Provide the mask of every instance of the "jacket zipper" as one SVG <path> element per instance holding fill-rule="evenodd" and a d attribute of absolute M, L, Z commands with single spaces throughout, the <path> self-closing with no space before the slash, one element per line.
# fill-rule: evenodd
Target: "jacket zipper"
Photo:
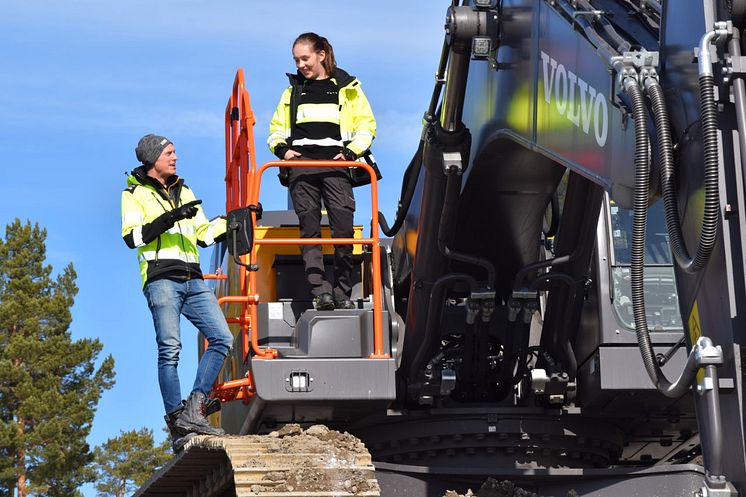
<path fill-rule="evenodd" d="M 173 183 L 172 185 L 165 187 L 167 196 L 171 205 L 172 205 L 174 209 L 179 207 L 181 205 L 179 203 L 181 199 L 181 189 L 179 190 L 178 195 L 173 201 L 171 199 L 170 190 L 174 185 Z M 186 249 L 184 243 L 184 236 L 181 227 L 180 222 L 177 222 L 176 225 L 179 231 L 180 237 L 180 243 L 182 248 L 182 252 L 186 255 Z M 185 259 L 184 262 L 186 274 L 186 279 L 191 281 L 191 269 L 188 263 Z"/>

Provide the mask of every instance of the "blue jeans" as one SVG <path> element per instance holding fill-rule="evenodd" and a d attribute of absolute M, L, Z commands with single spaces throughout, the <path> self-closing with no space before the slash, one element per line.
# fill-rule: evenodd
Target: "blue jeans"
<path fill-rule="evenodd" d="M 173 281 L 164 278 L 147 283 L 143 290 L 153 317 L 158 349 L 158 379 L 166 413 L 171 412 L 179 406 L 182 398 L 177 368 L 181 348 L 180 327 L 180 315 L 183 314 L 204 336 L 209 344 L 199 363 L 192 391 L 198 391 L 208 395 L 233 342 L 233 338 L 221 310 L 213 293 L 201 278 L 185 281 Z"/>

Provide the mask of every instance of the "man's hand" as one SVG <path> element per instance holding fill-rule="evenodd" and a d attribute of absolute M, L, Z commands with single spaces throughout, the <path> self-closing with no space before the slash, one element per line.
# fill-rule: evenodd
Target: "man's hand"
<path fill-rule="evenodd" d="M 200 200 L 195 200 L 180 206 L 172 211 L 174 222 L 179 221 L 185 219 L 189 219 L 193 217 L 197 214 L 198 210 L 197 206 L 203 202 Z"/>
<path fill-rule="evenodd" d="M 198 211 L 197 205 L 201 204 L 202 200 L 194 200 L 170 211 L 165 212 L 149 223 L 144 225 L 142 229 L 142 243 L 147 244 L 154 240 L 163 233 L 169 230 L 180 220 L 194 217 Z M 129 241 L 125 236 L 125 241 L 131 249 L 136 247 L 130 235 Z"/>
<path fill-rule="evenodd" d="M 291 149 L 289 149 L 285 152 L 284 156 L 284 160 L 291 160 L 295 158 L 300 157 L 302 154 L 299 152 L 295 151 Z"/>

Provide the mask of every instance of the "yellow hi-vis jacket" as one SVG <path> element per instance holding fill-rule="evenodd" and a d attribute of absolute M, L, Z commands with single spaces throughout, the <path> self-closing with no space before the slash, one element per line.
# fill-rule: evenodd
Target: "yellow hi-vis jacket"
<path fill-rule="evenodd" d="M 376 135 L 376 122 L 370 105 L 362 89 L 359 81 L 341 69 L 337 68 L 331 78 L 339 86 L 339 123 L 341 136 L 345 146 L 359 157 L 370 148 L 372 142 Z M 291 85 L 283 92 L 278 105 L 271 120 L 269 128 L 269 136 L 267 142 L 272 153 L 280 146 L 293 148 L 289 142 L 292 133 L 292 129 L 295 119 L 291 119 L 292 111 L 297 112 L 298 105 L 294 101 L 297 96 L 302 85 L 302 76 L 288 74 Z"/>
<path fill-rule="evenodd" d="M 143 287 L 149 280 L 165 278 L 180 280 L 202 278 L 197 245 L 206 247 L 223 238 L 226 232 L 226 220 L 221 218 L 209 221 L 201 207 L 197 205 L 197 214 L 192 218 L 179 221 L 166 231 L 158 232 L 157 223 L 153 223 L 159 216 L 195 199 L 193 192 L 178 176 L 171 177 L 166 188 L 155 180 L 147 176 L 142 166 L 134 170 L 127 180 L 128 186 L 121 194 L 122 237 L 129 248 L 136 247 Z"/>

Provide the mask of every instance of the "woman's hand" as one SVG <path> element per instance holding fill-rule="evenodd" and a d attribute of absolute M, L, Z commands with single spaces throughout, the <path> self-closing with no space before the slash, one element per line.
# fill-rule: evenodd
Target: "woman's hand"
<path fill-rule="evenodd" d="M 343 148 L 338 154 L 334 156 L 332 160 L 338 160 L 355 161 L 357 158 L 355 154 L 350 150 L 346 148 Z"/>
<path fill-rule="evenodd" d="M 298 152 L 291 149 L 287 150 L 284 155 L 284 160 L 290 160 L 301 156 L 302 154 Z"/>

